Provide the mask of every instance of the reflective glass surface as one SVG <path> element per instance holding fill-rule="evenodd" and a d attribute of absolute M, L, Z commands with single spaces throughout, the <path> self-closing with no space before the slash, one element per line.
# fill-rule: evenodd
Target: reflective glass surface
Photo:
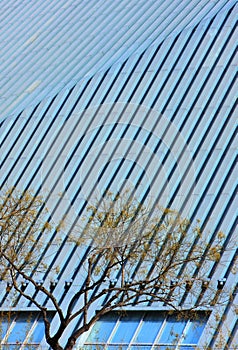
<path fill-rule="evenodd" d="M 87 342 L 96 342 L 94 341 L 103 342 L 107 342 L 108 339 L 113 329 L 114 328 L 118 318 L 118 315 L 114 313 L 113 314 L 109 314 L 104 316 L 94 325 L 92 330 L 87 340 Z"/>
<path fill-rule="evenodd" d="M 183 341 L 183 343 L 190 344 L 197 344 L 205 327 L 206 323 L 204 318 L 201 318 L 197 320 L 191 320 L 193 321 L 189 322 L 189 326 Z"/>
<path fill-rule="evenodd" d="M 121 318 L 117 329 L 112 339 L 112 343 L 129 343 L 133 336 L 139 324 L 142 315 L 139 313 L 136 313 L 136 312 Z"/>
<path fill-rule="evenodd" d="M 143 345 L 139 344 L 141 345 L 136 345 L 130 346 L 130 350 L 151 350 L 152 348 L 152 346 L 150 345 Z"/>
<path fill-rule="evenodd" d="M 175 350 L 176 348 L 176 346 L 174 345 L 158 345 L 160 346 L 156 346 L 156 347 L 152 349 L 155 350 Z"/>
<path fill-rule="evenodd" d="M 1 339 L 3 339 L 6 335 L 7 331 L 9 328 L 11 324 L 14 317 L 12 314 L 5 312 L 4 312 L 0 314 L 0 331 Z"/>
<path fill-rule="evenodd" d="M 153 350 L 173 350 L 177 349 L 184 350 L 194 350 L 197 343 L 201 335 L 207 321 L 207 317 L 204 313 L 200 313 L 199 319 L 192 318 L 182 318 L 175 315 L 169 315 L 163 312 L 156 311 L 146 312 L 134 312 L 128 311 L 125 317 L 115 313 L 102 318 L 93 328 L 90 335 L 87 340 L 85 345 L 85 349 L 90 350 L 106 349 L 107 350 Z"/>
<path fill-rule="evenodd" d="M 158 315 L 158 313 L 150 313 L 146 314 L 142 322 L 141 328 L 139 330 L 138 334 L 133 342 L 138 343 L 153 343 L 159 331 L 164 320 L 164 315 Z"/>
<path fill-rule="evenodd" d="M 30 342 L 33 343 L 40 343 L 44 337 L 45 329 L 44 323 L 42 317 L 39 317 L 36 324 L 35 328 L 33 330 L 32 334 L 30 338 Z M 51 321 L 53 317 L 53 313 L 48 313 L 48 320 Z"/>
<path fill-rule="evenodd" d="M 31 314 L 26 313 L 22 313 L 18 315 L 17 315 L 16 319 L 14 323 L 14 326 L 7 339 L 7 342 L 10 343 L 20 343 L 24 341 L 26 337 L 32 326 L 34 320 Z"/>
<path fill-rule="evenodd" d="M 159 339 L 159 343 L 166 343 L 172 344 L 177 342 L 175 341 L 178 341 L 182 334 L 186 324 L 186 320 L 180 320 L 176 317 L 178 316 L 169 316 L 166 321 L 166 323 L 161 335 Z"/>
<path fill-rule="evenodd" d="M 38 344 L 42 341 L 45 332 L 43 319 L 39 316 L 39 312 L 16 312 L 8 313 L 4 312 L 0 317 L 0 348 L 8 350 L 15 350 L 20 348 L 26 350 L 32 350 L 36 349 Z M 50 321 L 53 317 L 53 312 L 47 316 Z"/>
<path fill-rule="evenodd" d="M 97 344 L 98 345 L 84 345 L 84 348 L 82 349 L 87 350 L 103 350 L 105 349 L 105 345 L 101 345 Z"/>

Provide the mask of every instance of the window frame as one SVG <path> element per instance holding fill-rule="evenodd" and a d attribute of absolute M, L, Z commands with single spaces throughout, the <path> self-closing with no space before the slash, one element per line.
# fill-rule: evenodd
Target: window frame
<path fill-rule="evenodd" d="M 39 347 L 42 340 L 44 339 L 45 333 L 42 334 L 42 339 L 38 342 L 31 339 L 38 325 L 43 324 L 44 326 L 44 322 L 41 314 L 39 310 L 0 310 L 1 314 L 0 319 L 4 315 L 9 313 L 9 318 L 12 318 L 6 329 L 6 334 L 4 331 L 4 335 L 2 339 L 0 339 L 0 346 L 5 347 L 11 349 L 11 347 L 16 346 L 20 349 L 23 348 L 24 350 L 27 346 L 35 348 Z M 26 325 L 26 332 L 23 340 L 9 341 L 9 338 L 12 334 L 14 337 L 14 328 L 17 323 L 17 319 L 22 316 L 25 321 Z M 31 314 L 32 316 L 32 323 L 30 320 L 30 326 L 26 323 Z M 54 316 L 54 312 L 50 312 L 51 320 Z"/>
<path fill-rule="evenodd" d="M 134 350 L 136 346 L 140 348 L 146 347 L 150 347 L 152 349 L 157 349 L 163 346 L 171 346 L 175 350 L 183 349 L 183 347 L 187 349 L 193 349 L 197 346 L 200 339 L 208 321 L 209 316 L 211 311 L 209 310 L 188 311 L 185 313 L 186 317 L 180 319 L 185 321 L 185 325 L 180 335 L 179 333 L 178 340 L 174 343 L 165 342 L 160 342 L 161 337 L 165 329 L 169 316 L 174 314 L 167 311 L 161 310 L 134 310 L 134 311 L 130 310 L 126 311 L 128 315 L 137 312 L 141 312 L 141 317 L 135 330 L 129 342 L 112 342 L 113 338 L 117 331 L 120 323 L 123 318 L 123 316 L 119 314 L 109 336 L 107 340 L 103 342 L 99 340 L 94 341 L 91 339 L 88 343 L 87 340 L 92 333 L 93 327 L 89 332 L 87 337 L 84 342 L 84 346 L 86 346 L 86 349 L 92 349 L 89 347 L 98 346 L 101 350 L 101 347 L 109 350 L 115 346 L 115 347 L 119 346 Z M 134 342 L 139 334 L 146 316 L 158 313 L 158 318 L 162 316 L 164 317 L 157 334 L 153 342 Z M 198 338 L 196 343 L 188 342 L 190 343 L 185 342 L 186 336 L 193 325 L 193 321 L 197 321 L 200 320 L 203 327 L 202 331 Z M 116 311 L 112 311 L 112 313 L 116 313 Z"/>

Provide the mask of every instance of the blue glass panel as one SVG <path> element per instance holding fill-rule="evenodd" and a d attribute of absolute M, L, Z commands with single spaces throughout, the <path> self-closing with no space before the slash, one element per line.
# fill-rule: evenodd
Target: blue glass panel
<path fill-rule="evenodd" d="M 143 322 L 138 334 L 135 340 L 133 341 L 136 343 L 153 343 L 160 329 L 164 319 L 164 315 L 159 315 L 156 313 L 148 313 L 143 320 Z"/>
<path fill-rule="evenodd" d="M 137 328 L 142 317 L 142 313 L 132 312 L 134 313 L 129 314 L 125 317 L 121 318 L 120 323 L 112 340 L 112 343 L 129 343 L 133 336 Z"/>
<path fill-rule="evenodd" d="M 0 330 L 1 334 L 0 335 L 2 340 L 4 338 L 6 334 L 8 329 L 10 326 L 12 322 L 14 317 L 13 316 L 6 313 L 4 313 L 0 315 Z"/>
<path fill-rule="evenodd" d="M 15 325 L 14 326 L 7 340 L 8 344 L 9 343 L 23 342 L 32 326 L 34 320 L 31 314 L 24 314 L 22 313 L 17 316 Z"/>
<path fill-rule="evenodd" d="M 153 350 L 175 350 L 176 348 L 176 346 L 170 345 L 161 345 L 153 347 Z"/>
<path fill-rule="evenodd" d="M 33 333 L 30 338 L 30 342 L 35 343 L 39 343 L 41 342 L 43 338 L 45 333 L 45 329 L 43 320 L 38 320 L 36 327 L 34 329 Z"/>
<path fill-rule="evenodd" d="M 86 343 L 94 343 L 98 341 L 99 342 L 106 342 L 108 339 L 115 325 L 118 318 L 118 315 L 114 314 L 109 314 L 104 316 L 98 321 L 96 323 L 93 327 L 91 332 L 88 338 L 87 339 Z"/>
<path fill-rule="evenodd" d="M 159 340 L 159 343 L 163 343 L 176 344 L 180 337 L 184 329 L 186 324 L 186 320 L 177 320 L 179 319 L 175 316 L 169 316 L 166 321 L 166 324 L 161 336 Z"/>
<path fill-rule="evenodd" d="M 206 318 L 204 318 L 202 319 L 197 320 L 193 320 L 189 323 L 189 327 L 188 329 L 185 337 L 182 343 L 193 344 L 197 344 L 204 329 L 206 324 Z"/>
<path fill-rule="evenodd" d="M 34 328 L 33 333 L 30 338 L 30 342 L 33 343 L 40 343 L 42 340 L 45 334 L 45 327 L 44 322 L 42 317 L 39 317 L 37 321 L 36 327 Z M 47 314 L 47 317 L 50 322 L 53 319 L 54 313 L 51 312 Z"/>
<path fill-rule="evenodd" d="M 124 345 L 119 344 L 115 345 L 109 345 L 105 348 L 108 350 L 126 350 L 128 349 L 128 345 Z"/>
<path fill-rule="evenodd" d="M 150 345 L 133 345 L 135 346 L 131 346 L 130 349 L 131 350 L 151 350 L 152 348 L 152 346 Z"/>

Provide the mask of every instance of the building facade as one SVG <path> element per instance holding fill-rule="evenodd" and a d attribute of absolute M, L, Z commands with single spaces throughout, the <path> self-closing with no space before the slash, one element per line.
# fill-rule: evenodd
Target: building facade
<path fill-rule="evenodd" d="M 168 314 L 162 305 L 147 305 L 130 309 L 123 320 L 115 313 L 107 315 L 98 322 L 94 329 L 79 339 L 77 348 L 90 349 L 105 343 L 110 350 L 120 346 L 124 349 L 177 349 L 237 349 L 237 256 L 236 245 L 237 239 L 236 158 L 237 147 L 236 138 L 236 34 L 237 2 L 233 0 L 191 0 L 171 0 L 72 1 L 61 0 L 53 2 L 35 0 L 18 2 L 3 0 L 2 4 L 0 41 L 1 53 L 0 76 L 1 122 L 0 127 L 1 165 L 0 176 L 1 186 L 15 186 L 22 190 L 33 189 L 36 194 L 44 194 L 52 222 L 58 222 L 64 217 L 70 218 L 72 231 L 85 211 L 85 203 L 89 203 L 96 194 L 102 195 L 106 189 L 120 192 L 129 187 L 140 200 L 175 209 L 195 223 L 198 217 L 211 246 L 218 231 L 226 234 L 220 261 L 211 263 L 205 277 L 216 289 L 218 299 L 223 288 L 230 294 L 223 306 L 210 305 L 208 318 L 202 309 L 199 325 L 194 318 L 179 321 Z M 62 307 L 66 308 L 68 299 L 80 284 L 80 262 L 85 252 L 79 250 L 63 236 L 60 247 L 53 242 L 58 237 L 52 232 L 50 251 L 46 250 L 39 259 L 49 266 L 39 277 L 47 287 L 54 278 L 57 282 L 54 292 Z M 32 344 L 48 348 L 42 336 L 43 325 L 35 308 L 26 300 L 20 297 L 15 301 L 14 295 L 6 289 L 6 281 L 1 281 L 0 306 L 2 311 L 14 310 L 14 315 L 10 321 L 3 323 L 1 345 L 7 349 L 31 340 Z M 21 336 L 22 325 L 26 323 L 30 313 L 34 315 L 28 323 L 27 335 Z M 171 328 L 176 328 L 178 340 L 175 346 Z M 78 320 L 68 328 L 65 339 L 77 324 Z M 56 321 L 52 307 L 52 323 Z M 68 290 L 63 287 L 70 279 Z"/>

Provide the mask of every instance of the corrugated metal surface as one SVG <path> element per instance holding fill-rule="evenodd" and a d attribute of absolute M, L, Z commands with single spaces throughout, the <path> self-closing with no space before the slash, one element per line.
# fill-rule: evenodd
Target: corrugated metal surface
<path fill-rule="evenodd" d="M 83 1 L 61 0 L 52 2 L 35 0 L 31 1 L 3 1 L 1 2 L 0 25 L 0 109 L 1 119 L 5 116 L 20 112 L 26 107 L 37 103 L 47 96 L 52 96 L 57 93 L 65 86 L 72 86 L 86 76 L 90 77 L 98 71 L 107 69 L 116 62 L 122 62 L 135 52 L 141 52 L 145 49 L 155 40 L 161 41 L 172 33 L 177 33 L 189 26 L 195 26 L 201 19 L 214 15 L 217 11 L 236 2 L 232 0 L 228 1 L 222 0 L 217 1 L 199 0 L 182 0 L 130 1 L 126 0 L 120 1 L 100 0 Z"/>
<path fill-rule="evenodd" d="M 85 209 L 85 200 L 93 197 L 96 191 L 100 193 L 106 188 L 119 189 L 125 182 L 134 185 L 137 196 L 143 200 L 150 197 L 152 202 L 175 208 L 194 219 L 199 218 L 204 228 L 209 234 L 208 240 L 213 241 L 215 233 L 220 229 L 228 234 L 224 248 L 228 249 L 237 238 L 236 227 L 236 178 L 235 99 L 236 95 L 235 76 L 237 64 L 235 54 L 237 5 L 232 1 L 167 1 L 166 6 L 161 2 L 109 2 L 81 2 L 75 5 L 61 1 L 52 3 L 35 2 L 35 8 L 27 2 L 21 12 L 18 3 L 10 17 L 18 20 L 13 27 L 17 38 L 18 25 L 25 26 L 17 14 L 21 13 L 24 19 L 32 17 L 32 31 L 18 37 L 19 45 L 6 50 L 6 67 L 10 68 L 10 55 L 16 59 L 16 69 L 11 71 L 13 81 L 5 107 L 18 110 L 29 104 L 22 113 L 7 118 L 1 125 L 1 182 L 25 188 L 33 188 L 40 193 L 44 189 L 52 219 L 56 221 L 67 215 L 74 224 Z M 59 283 L 55 291 L 63 306 L 68 303 L 61 284 L 71 276 L 75 282 L 72 291 L 80 282 L 81 271 L 80 258 L 84 254 L 64 239 L 60 249 L 46 250 L 41 258 L 50 265 L 43 277 L 47 284 L 53 267 L 60 265 Z M 235 250 L 224 250 L 220 264 L 212 263 L 208 275 L 214 284 L 220 278 L 227 278 L 226 286 L 237 301 L 235 290 L 236 280 L 231 272 L 235 267 Z M 229 347 L 235 347 L 236 319 L 232 302 L 219 309 L 219 318 L 211 315 Z M 37 44 L 38 36 L 30 45 L 37 45 L 24 64 L 12 51 L 22 53 L 22 44 L 40 28 L 39 13 L 42 13 L 42 23 L 57 14 L 48 25 L 52 27 Z M 31 85 L 36 77 L 44 83 L 14 107 L 11 100 L 15 94 L 21 94 L 24 80 L 26 86 Z M 78 19 L 72 13 L 73 7 L 83 13 L 81 28 L 90 28 L 90 41 L 85 30 L 78 36 L 84 40 L 78 47 L 74 41 L 77 34 Z M 214 328 L 214 338 L 210 334 L 201 340 L 201 346 L 207 341 L 214 348 L 218 343 L 219 335 Z M 83 56 L 75 56 L 70 62 L 63 59 L 66 46 L 71 51 L 78 50 Z M 27 61 L 32 68 L 34 59 L 38 61 L 35 78 L 25 66 Z M 0 292 L 1 305 L 6 306 L 9 302 L 3 288 Z M 69 85 L 52 98 L 52 93 L 59 90 L 64 85 Z M 108 46 L 102 59 L 101 51 L 107 41 Z M 19 300 L 21 307 L 30 306 L 24 300 Z M 42 54 L 41 45 L 46 49 L 50 52 Z M 48 71 L 39 71 L 41 63 Z M 58 27 L 65 31 L 66 41 Z M 12 11 L 11 2 L 5 11 Z M 62 14 L 69 27 L 60 19 Z M 101 24 L 105 30 L 99 34 Z M 186 303 L 186 295 L 180 302 Z M 55 235 L 47 239 L 54 241 Z M 77 85 L 72 82 L 81 80 Z M 67 13 L 71 21 L 66 20 Z M 176 14 L 176 8 L 181 15 Z"/>

